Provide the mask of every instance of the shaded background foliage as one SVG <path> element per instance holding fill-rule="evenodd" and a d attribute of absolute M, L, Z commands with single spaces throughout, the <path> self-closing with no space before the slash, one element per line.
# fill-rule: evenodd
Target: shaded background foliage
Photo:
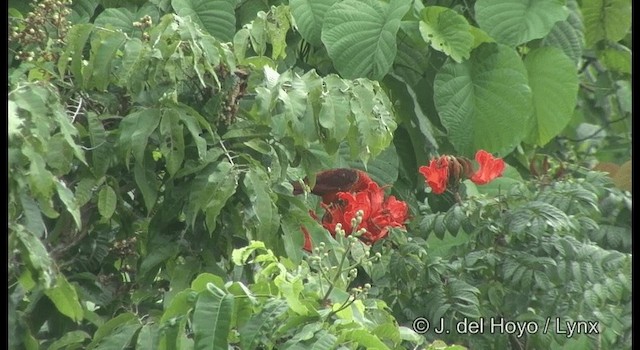
<path fill-rule="evenodd" d="M 629 0 L 539 0 L 532 6 L 521 0 L 484 1 L 326 0 L 307 1 L 165 0 L 139 1 L 97 0 L 41 1 L 32 6 L 10 0 L 9 87 L 9 339 L 13 348 L 255 348 L 394 348 L 438 346 L 438 339 L 475 348 L 627 348 L 631 346 L 630 281 L 631 12 Z M 293 196 L 291 182 L 308 177 L 312 186 L 315 172 L 333 167 L 352 167 L 368 171 L 372 178 L 410 206 L 411 219 L 406 231 L 393 229 L 389 238 L 371 247 L 331 237 L 307 212 L 321 209 L 313 196 Z M 545 318 L 600 321 L 601 333 L 574 338 L 538 333 L 519 338 L 504 334 L 419 336 L 407 328 L 418 315 L 454 324 L 464 317 L 543 322 Z M 450 193 L 435 195 L 427 190 L 417 169 L 435 155 L 448 154 L 470 157 L 480 148 L 505 158 L 509 165 L 503 177 L 483 187 L 464 182 L 461 203 Z M 314 245 L 326 247 L 308 256 L 302 249 L 301 223 L 308 228 Z"/>

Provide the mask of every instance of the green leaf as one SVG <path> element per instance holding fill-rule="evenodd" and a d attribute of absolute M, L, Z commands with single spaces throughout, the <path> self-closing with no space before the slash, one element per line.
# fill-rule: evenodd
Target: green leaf
<path fill-rule="evenodd" d="M 632 51 L 628 48 L 623 45 L 617 44 L 612 44 L 614 45 L 609 45 L 606 49 L 598 51 L 597 56 L 601 63 L 611 70 L 624 74 L 631 74 L 632 60 Z"/>
<path fill-rule="evenodd" d="M 514 46 L 536 39 L 541 38 L 547 35 L 556 22 L 567 19 L 568 11 L 563 0 L 478 0 L 475 4 L 475 18 L 481 28 L 499 43 Z"/>
<path fill-rule="evenodd" d="M 581 9 L 584 21 L 586 44 L 588 48 L 593 48 L 598 41 L 605 40 L 616 42 L 622 39 L 630 30 L 632 14 L 631 8 L 632 0 L 583 0 L 581 3 Z"/>
<path fill-rule="evenodd" d="M 133 94 L 140 92 L 144 87 L 146 77 L 145 76 L 149 64 L 151 53 L 151 48 L 143 43 L 139 38 L 132 38 L 125 43 L 123 57 L 119 68 L 116 73 L 119 85 L 129 87 L 132 91 Z"/>
<path fill-rule="evenodd" d="M 44 198 L 50 198 L 53 190 L 55 178 L 51 172 L 46 169 L 46 163 L 42 156 L 31 147 L 22 147 L 22 153 L 30 160 L 29 171 L 29 175 L 28 179 L 31 191 L 35 195 Z"/>
<path fill-rule="evenodd" d="M 20 203 L 24 214 L 25 222 L 25 228 L 31 233 L 38 237 L 42 237 L 46 227 L 42 218 L 42 215 L 37 203 L 30 197 L 25 194 L 24 192 L 20 192 Z"/>
<path fill-rule="evenodd" d="M 151 153 L 148 153 L 143 161 L 136 161 L 134 168 L 134 179 L 141 193 L 144 200 L 145 206 L 147 210 L 150 214 L 155 205 L 158 197 L 158 191 L 160 184 L 158 180 L 154 162 Z"/>
<path fill-rule="evenodd" d="M 88 128 L 91 145 L 91 157 L 92 161 L 90 169 L 97 179 L 105 175 L 110 165 L 110 159 L 112 156 L 112 144 L 107 142 L 107 134 L 102 122 L 95 113 L 87 113 Z"/>
<path fill-rule="evenodd" d="M 512 151 L 528 132 L 522 125 L 527 125 L 533 112 L 531 89 L 528 84 L 526 69 L 515 51 L 503 45 L 497 44 L 484 44 L 473 51 L 470 59 L 462 63 L 448 61 L 436 75 L 434 84 L 435 94 L 434 98 L 436 107 L 443 125 L 447 129 L 451 142 L 460 154 L 470 157 L 480 148 L 502 156 Z"/>
<path fill-rule="evenodd" d="M 209 273 L 201 273 L 192 281 L 191 285 L 191 289 L 196 292 L 200 293 L 206 289 L 208 284 L 210 283 L 214 285 L 219 288 L 224 288 L 224 280 L 219 276 Z"/>
<path fill-rule="evenodd" d="M 84 153 L 80 147 L 73 138 L 74 136 L 78 136 L 78 131 L 73 125 L 70 120 L 70 118 L 67 114 L 60 111 L 61 110 L 54 109 L 53 114 L 57 122 L 60 127 L 60 132 L 63 136 L 67 143 L 73 151 L 75 156 L 86 165 L 87 164 L 85 158 Z"/>
<path fill-rule="evenodd" d="M 133 22 L 137 21 L 141 18 L 136 18 L 135 14 L 126 8 L 107 8 L 98 15 L 94 21 L 95 26 L 119 30 L 130 35 L 137 29 L 133 26 Z"/>
<path fill-rule="evenodd" d="M 66 50 L 62 53 L 58 62 L 58 70 L 60 75 L 65 76 L 67 68 L 69 64 L 69 58 L 71 58 L 71 72 L 76 80 L 77 81 L 82 81 L 83 51 L 85 45 L 94 27 L 93 24 L 76 24 L 70 28 L 65 38 L 67 45 Z"/>
<path fill-rule="evenodd" d="M 66 184 L 61 180 L 56 180 L 56 186 L 57 192 L 59 197 L 65 206 L 66 210 L 73 216 L 75 222 L 78 229 L 80 229 L 82 226 L 81 216 L 79 208 L 74 198 L 73 192 L 67 188 Z"/>
<path fill-rule="evenodd" d="M 42 278 L 45 288 L 50 288 L 53 281 L 53 269 L 54 264 L 41 240 L 31 233 L 22 229 L 15 230 L 17 238 L 18 238 L 24 248 L 23 255 L 27 257 L 31 265 L 34 270 L 42 272 Z"/>
<path fill-rule="evenodd" d="M 527 54 L 524 63 L 528 73 L 529 82 L 533 95 L 533 104 L 534 110 L 533 127 L 528 139 L 532 143 L 542 146 L 548 143 L 551 139 L 559 134 L 570 123 L 577 100 L 578 86 L 578 76 L 575 64 L 557 48 L 547 47 L 533 50 Z"/>
<path fill-rule="evenodd" d="M 157 109 L 147 109 L 132 113 L 123 118 L 119 126 L 120 134 L 119 144 L 125 155 L 125 162 L 128 168 L 129 160 L 129 152 L 132 151 L 137 163 L 140 164 L 143 162 L 148 139 L 159 124 L 161 119 L 161 111 Z"/>
<path fill-rule="evenodd" d="M 74 321 L 79 323 L 83 318 L 83 309 L 79 302 L 78 296 L 76 290 L 66 279 L 63 274 L 58 274 L 56 277 L 55 287 L 45 290 L 45 294 L 54 304 L 60 313 L 70 318 Z"/>
<path fill-rule="evenodd" d="M 112 74 L 111 69 L 116 53 L 125 42 L 126 38 L 124 33 L 101 29 L 94 31 L 91 41 L 91 52 L 88 65 L 83 70 L 83 86 L 88 89 L 96 89 L 100 91 L 106 91 L 108 86 L 111 81 Z"/>
<path fill-rule="evenodd" d="M 117 202 L 117 198 L 116 193 L 111 186 L 104 185 L 99 193 L 98 198 L 98 208 L 99 212 L 103 218 L 108 219 L 112 216 L 115 211 Z"/>
<path fill-rule="evenodd" d="M 351 79 L 361 77 L 368 77 L 375 80 L 381 79 L 389 72 L 396 54 L 396 35 L 399 28 L 401 19 L 410 7 L 410 2 L 398 0 L 393 0 L 389 3 L 385 3 L 375 0 L 346 0 L 334 4 L 325 15 L 322 31 L 321 38 L 336 68 L 344 78 Z"/>
<path fill-rule="evenodd" d="M 262 169 L 252 168 L 245 174 L 243 184 L 252 206 L 252 210 L 248 213 L 250 217 L 254 218 L 256 227 L 256 239 L 264 242 L 268 244 L 273 241 L 277 233 L 279 226 L 279 216 L 274 201 L 271 197 L 273 193 L 270 187 L 266 184 L 270 183 L 268 176 Z"/>
<path fill-rule="evenodd" d="M 317 46 L 321 44 L 321 32 L 325 15 L 331 6 L 337 2 L 337 0 L 290 0 L 289 3 L 291 13 L 296 23 L 301 36 L 310 43 Z"/>
<path fill-rule="evenodd" d="M 53 350 L 66 349 L 69 345 L 73 345 L 83 343 L 87 339 L 91 339 L 90 335 L 83 331 L 72 331 L 67 333 L 52 343 L 46 350 Z"/>
<path fill-rule="evenodd" d="M 93 198 L 93 188 L 97 182 L 95 180 L 89 177 L 85 177 L 78 182 L 76 186 L 74 195 L 77 205 L 80 207 L 84 206 L 87 203 Z"/>
<path fill-rule="evenodd" d="M 262 333 L 277 326 L 276 319 L 287 311 L 288 307 L 286 301 L 281 299 L 273 299 L 269 301 L 259 313 L 253 315 L 252 318 L 239 329 L 240 333 L 240 343 L 242 349 L 253 349 L 260 341 Z"/>
<path fill-rule="evenodd" d="M 225 350 L 229 347 L 227 339 L 229 334 L 231 323 L 231 316 L 234 304 L 234 297 L 212 284 L 208 284 L 207 289 L 199 293 L 195 308 L 193 315 L 194 349 L 200 350 L 201 349 Z"/>
<path fill-rule="evenodd" d="M 97 0 L 74 0 L 71 7 L 72 11 L 71 15 L 69 17 L 70 23 L 87 23 L 92 18 L 96 8 L 101 2 Z"/>
<path fill-rule="evenodd" d="M 210 165 L 197 175 L 193 181 L 190 197 L 185 211 L 187 223 L 194 227 L 196 217 L 201 210 L 206 214 L 205 218 L 207 227 L 210 233 L 215 229 L 217 217 L 229 198 L 235 193 L 238 184 L 237 173 L 231 164 L 225 161 Z"/>
<path fill-rule="evenodd" d="M 10 100 L 8 102 L 8 132 L 9 138 L 20 133 L 20 128 L 23 124 L 24 120 L 19 116 L 17 104 L 14 101 Z"/>
<path fill-rule="evenodd" d="M 153 324 L 145 324 L 140 330 L 137 336 L 135 348 L 137 350 L 153 350 L 158 348 L 159 336 L 159 330 L 157 325 Z"/>
<path fill-rule="evenodd" d="M 110 333 L 102 338 L 101 338 L 99 342 L 93 341 L 89 349 L 110 349 L 127 349 L 136 333 L 141 328 L 141 324 L 138 321 L 120 325 Z"/>
<path fill-rule="evenodd" d="M 454 11 L 444 7 L 436 6 L 430 6 L 424 8 L 421 12 L 421 20 L 419 24 L 420 32 L 424 40 L 431 45 L 433 49 L 443 52 L 457 62 L 461 62 L 465 59 L 469 58 L 472 47 L 474 43 L 474 37 L 471 33 L 469 24 L 465 18 Z"/>
<path fill-rule="evenodd" d="M 384 343 L 375 335 L 368 331 L 364 329 L 356 329 L 354 330 L 345 330 L 340 336 L 338 340 L 339 343 L 353 342 L 359 346 L 369 349 L 385 350 L 390 348 Z"/>
<path fill-rule="evenodd" d="M 189 17 L 204 30 L 219 40 L 224 42 L 228 42 L 232 41 L 235 32 L 236 22 L 234 8 L 235 10 L 236 0 L 172 0 L 171 4 L 178 15 L 182 17 Z"/>
<path fill-rule="evenodd" d="M 181 167 L 184 157 L 184 151 L 185 147 L 184 142 L 183 125 L 179 124 L 180 116 L 178 112 L 172 109 L 165 109 L 160 124 L 160 133 L 162 138 L 162 142 L 160 148 L 166 162 L 167 170 L 172 178 Z"/>
<path fill-rule="evenodd" d="M 569 57 L 577 64 L 581 61 L 584 44 L 584 27 L 579 9 L 576 0 L 568 0 L 567 5 L 570 11 L 566 20 L 557 22 L 546 37 L 542 40 L 542 45 L 547 46 L 552 46 L 560 48 Z"/>

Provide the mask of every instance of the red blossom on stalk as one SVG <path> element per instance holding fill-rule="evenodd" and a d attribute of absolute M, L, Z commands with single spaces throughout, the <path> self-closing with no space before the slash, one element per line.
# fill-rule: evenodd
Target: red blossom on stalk
<path fill-rule="evenodd" d="M 342 192 L 338 193 L 338 201 L 325 206 L 326 211 L 322 221 L 323 226 L 333 235 L 335 235 L 336 224 L 340 223 L 347 236 L 356 231 L 362 229 L 367 230 L 359 237 L 366 243 L 372 244 L 388 235 L 389 228 L 394 227 L 403 227 L 408 215 L 408 207 L 405 202 L 397 200 L 394 196 L 384 197 L 384 190 L 376 183 L 372 181 L 364 191 L 356 192 Z M 358 211 L 362 212 L 361 220 L 357 227 L 352 227 L 352 220 L 356 218 Z"/>
<path fill-rule="evenodd" d="M 449 162 L 447 156 L 443 156 L 431 160 L 429 166 L 420 166 L 419 171 L 425 178 L 425 180 L 435 194 L 441 194 L 445 192 L 449 176 Z"/>
<path fill-rule="evenodd" d="M 500 158 L 495 158 L 489 153 L 483 150 L 479 150 L 475 156 L 476 161 L 479 163 L 480 167 L 471 177 L 471 181 L 476 184 L 481 185 L 486 184 L 498 177 L 502 176 L 505 166 L 504 160 Z"/>

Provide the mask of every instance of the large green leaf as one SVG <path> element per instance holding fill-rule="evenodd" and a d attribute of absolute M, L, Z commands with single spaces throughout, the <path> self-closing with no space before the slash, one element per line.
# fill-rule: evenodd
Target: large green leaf
<path fill-rule="evenodd" d="M 102 122 L 96 114 L 90 111 L 87 115 L 88 130 L 91 143 L 91 160 L 92 160 L 90 169 L 94 174 L 96 178 L 102 177 L 106 172 L 110 165 L 110 159 L 112 155 L 112 144 L 107 142 L 107 134 Z"/>
<path fill-rule="evenodd" d="M 162 139 L 160 149 L 165 159 L 167 170 L 172 178 L 181 167 L 184 157 L 185 147 L 184 142 L 183 125 L 179 123 L 180 117 L 179 113 L 173 109 L 168 109 L 164 111 L 160 125 L 160 132 Z"/>
<path fill-rule="evenodd" d="M 136 112 L 130 114 L 123 119 L 120 124 L 120 135 L 119 144 L 125 155 L 125 163 L 128 168 L 129 160 L 129 152 L 132 151 L 136 161 L 139 165 L 144 160 L 145 150 L 149 137 L 158 126 L 160 122 L 161 112 L 157 109 L 147 109 Z"/>
<path fill-rule="evenodd" d="M 470 31 L 470 27 L 466 19 L 454 11 L 444 7 L 436 6 L 430 6 L 424 8 L 421 12 L 421 20 L 419 24 L 419 28 L 422 36 L 426 42 L 430 43 L 431 47 L 446 54 L 457 62 L 460 62 L 469 57 L 474 41 L 474 37 Z"/>
<path fill-rule="evenodd" d="M 128 313 L 123 313 L 111 319 L 98 328 L 98 329 L 95 333 L 92 341 L 87 348 L 90 349 L 126 349 L 136 332 L 142 326 L 136 315 L 126 312 Z"/>
<path fill-rule="evenodd" d="M 43 272 L 41 277 L 45 287 L 50 288 L 53 281 L 53 262 L 41 240 L 39 239 L 33 234 L 23 229 L 18 229 L 15 231 L 17 237 L 22 244 L 23 252 L 23 256 L 27 258 L 30 263 L 32 269 Z"/>
<path fill-rule="evenodd" d="M 478 0 L 475 4 L 475 17 L 480 27 L 498 42 L 512 46 L 518 45 L 547 35 L 556 22 L 567 19 L 568 11 L 563 0 Z"/>
<path fill-rule="evenodd" d="M 236 4 L 236 0 L 172 0 L 171 5 L 179 16 L 184 17 L 189 16 L 194 22 L 199 24 L 201 28 L 221 41 L 228 42 L 232 40 L 235 32 L 236 20 L 234 10 Z"/>
<path fill-rule="evenodd" d="M 291 13 L 296 22 L 299 31 L 303 38 L 312 44 L 317 45 L 321 44 L 321 31 L 325 14 L 333 4 L 337 2 L 337 0 L 290 0 L 289 3 Z"/>
<path fill-rule="evenodd" d="M 254 349 L 259 342 L 263 332 L 268 332 L 270 329 L 274 331 L 277 326 L 276 318 L 280 316 L 287 311 L 288 307 L 287 302 L 281 299 L 274 299 L 269 301 L 259 313 L 252 315 L 251 319 L 240 328 L 240 340 L 241 348 L 246 349 Z"/>
<path fill-rule="evenodd" d="M 81 216 L 79 208 L 76 202 L 72 191 L 67 187 L 65 183 L 61 180 L 56 179 L 56 187 L 58 195 L 60 199 L 63 203 L 68 212 L 73 216 L 75 222 L 78 229 L 80 229 L 82 225 Z"/>
<path fill-rule="evenodd" d="M 271 189 L 268 185 L 270 181 L 268 176 L 262 169 L 256 168 L 252 168 L 245 175 L 243 184 L 245 191 L 249 198 L 253 209 L 247 213 L 251 221 L 255 223 L 257 239 L 266 243 L 270 246 L 276 236 L 277 231 L 279 227 L 279 216 L 274 201 L 271 197 L 273 193 Z"/>
<path fill-rule="evenodd" d="M 147 15 L 151 17 L 152 23 L 157 23 L 159 16 L 159 12 L 157 7 L 150 3 L 145 3 L 138 11 L 134 12 L 127 8 L 122 7 L 118 8 L 107 8 L 97 16 L 94 22 L 94 25 L 107 28 L 111 28 L 121 30 L 129 35 L 141 30 L 133 26 L 133 23 L 138 21 L 143 17 Z"/>
<path fill-rule="evenodd" d="M 547 47 L 531 51 L 526 57 L 524 62 L 528 72 L 529 82 L 533 95 L 534 116 L 533 121 L 534 125 L 527 141 L 543 146 L 561 132 L 571 119 L 577 101 L 578 83 L 578 78 L 576 66 L 563 52 L 556 48 Z"/>
<path fill-rule="evenodd" d="M 237 174 L 230 163 L 224 161 L 209 166 L 194 178 L 191 189 L 192 188 L 188 203 L 185 209 L 186 219 L 191 226 L 194 226 L 196 217 L 201 210 L 205 212 L 205 219 L 208 230 L 211 232 L 215 229 L 217 217 L 229 198 L 235 193 L 237 185 Z"/>
<path fill-rule="evenodd" d="M 401 19 L 410 7 L 410 2 L 399 0 L 393 0 L 389 3 L 385 3 L 375 0 L 347 0 L 333 5 L 325 15 L 322 31 L 321 38 L 336 68 L 344 78 L 368 77 L 372 79 L 382 79 L 389 71 L 396 55 L 396 35 L 399 28 Z"/>
<path fill-rule="evenodd" d="M 631 23 L 631 0 L 583 0 L 581 8 L 584 20 L 585 30 L 585 35 L 587 47 L 592 47 L 599 41 L 604 39 L 615 42 L 620 40 L 629 32 Z"/>
<path fill-rule="evenodd" d="M 567 5 L 570 11 L 569 15 L 566 20 L 557 22 L 547 36 L 543 39 L 542 44 L 545 46 L 552 46 L 560 48 L 569 57 L 570 57 L 577 65 L 581 58 L 584 45 L 584 27 L 580 11 L 576 0 L 568 0 Z"/>
<path fill-rule="evenodd" d="M 234 301 L 233 295 L 229 294 L 212 284 L 208 284 L 206 289 L 198 295 L 193 316 L 194 349 L 198 350 L 202 349 L 225 350 L 229 347 L 227 339 L 230 330 L 231 322 L 231 316 L 233 311 Z"/>
<path fill-rule="evenodd" d="M 82 79 L 83 49 L 94 27 L 93 24 L 77 24 L 70 28 L 66 36 L 67 46 L 66 50 L 62 53 L 58 62 L 58 71 L 60 75 L 65 76 L 67 68 L 71 58 L 71 72 L 75 78 L 79 81 Z"/>
<path fill-rule="evenodd" d="M 103 186 L 98 195 L 98 208 L 99 212 L 103 218 L 108 219 L 112 216 L 115 211 L 117 202 L 117 197 L 115 192 L 111 186 L 107 185 Z"/>
<path fill-rule="evenodd" d="M 117 52 L 124 43 L 127 37 L 124 33 L 103 29 L 94 31 L 91 41 L 91 53 L 88 65 L 82 70 L 83 85 L 88 89 L 94 88 L 101 91 L 106 91 L 112 76 L 111 70 L 113 62 Z"/>
<path fill-rule="evenodd" d="M 57 308 L 59 312 L 72 319 L 73 321 L 78 322 L 83 319 L 83 309 L 79 302 L 77 293 L 74 287 L 69 284 L 63 274 L 57 274 L 55 285 L 52 289 L 46 289 L 45 293 Z"/>
<path fill-rule="evenodd" d="M 436 76 L 434 84 L 436 107 L 443 125 L 447 129 L 451 142 L 460 154 L 472 157 L 478 149 L 483 149 L 503 156 L 514 149 L 528 133 L 526 127 L 533 112 L 531 89 L 528 84 L 527 72 L 517 53 L 509 47 L 498 44 L 483 44 L 472 53 L 470 59 L 462 63 L 448 61 Z"/>

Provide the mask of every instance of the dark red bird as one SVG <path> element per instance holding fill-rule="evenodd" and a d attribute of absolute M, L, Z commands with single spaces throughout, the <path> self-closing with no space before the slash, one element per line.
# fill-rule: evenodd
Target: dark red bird
<path fill-rule="evenodd" d="M 310 192 L 314 194 L 322 197 L 325 204 L 329 204 L 336 201 L 338 192 L 357 192 L 365 190 L 373 180 L 364 171 L 348 168 L 339 168 L 322 171 L 316 175 L 316 184 Z M 296 182 L 292 184 L 294 188 L 293 193 L 295 195 L 303 193 L 304 189 L 300 183 Z"/>

